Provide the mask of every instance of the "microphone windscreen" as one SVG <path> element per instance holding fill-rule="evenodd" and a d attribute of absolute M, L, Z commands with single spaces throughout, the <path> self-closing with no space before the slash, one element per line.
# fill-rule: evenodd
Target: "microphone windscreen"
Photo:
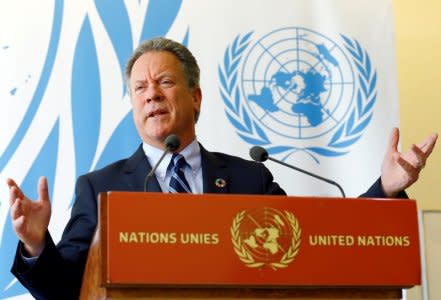
<path fill-rule="evenodd" d="M 267 160 L 269 155 L 267 151 L 267 150 L 262 147 L 258 146 L 255 146 L 250 149 L 249 153 L 252 159 L 256 161 L 262 162 Z"/>
<path fill-rule="evenodd" d="M 172 152 L 178 149 L 180 145 L 180 140 L 178 136 L 174 134 L 170 134 L 172 135 L 167 136 L 164 143 L 167 150 L 171 152 Z"/>

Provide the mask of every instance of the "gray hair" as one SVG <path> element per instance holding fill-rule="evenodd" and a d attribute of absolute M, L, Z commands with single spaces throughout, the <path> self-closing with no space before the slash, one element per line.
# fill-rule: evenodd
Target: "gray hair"
<path fill-rule="evenodd" d="M 130 94 L 130 84 L 131 72 L 134 64 L 140 56 L 148 52 L 157 51 L 166 51 L 171 53 L 181 62 L 187 83 L 188 88 L 191 89 L 200 87 L 200 70 L 196 60 L 192 53 L 184 45 L 169 39 L 158 37 L 142 42 L 133 53 L 126 65 L 125 71 L 126 83 L 129 89 Z"/>

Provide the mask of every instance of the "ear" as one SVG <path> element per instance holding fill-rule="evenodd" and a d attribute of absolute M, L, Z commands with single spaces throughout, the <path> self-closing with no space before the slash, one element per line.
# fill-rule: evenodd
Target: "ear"
<path fill-rule="evenodd" d="M 198 114 L 200 111 L 201 104 L 202 98 L 202 92 L 200 87 L 196 87 L 198 88 L 194 88 L 192 93 L 193 99 L 194 112 Z"/>

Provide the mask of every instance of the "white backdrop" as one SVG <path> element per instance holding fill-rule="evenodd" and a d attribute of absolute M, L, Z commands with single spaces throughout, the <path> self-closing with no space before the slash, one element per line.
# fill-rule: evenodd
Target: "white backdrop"
<path fill-rule="evenodd" d="M 2 1 L 0 13 L 0 181 L 13 177 L 31 198 L 35 198 L 38 176 L 45 175 L 49 180 L 53 209 L 50 230 L 55 240 L 59 239 L 69 216 L 76 176 L 131 154 L 140 142 L 134 130 L 130 113 L 130 104 L 123 82 L 123 67 L 132 50 L 141 40 L 155 36 L 165 36 L 187 44 L 200 63 L 203 95 L 202 112 L 197 127 L 198 140 L 209 150 L 226 152 L 247 158 L 250 147 L 260 145 L 268 149 L 274 157 L 339 182 L 349 196 L 358 196 L 379 176 L 381 163 L 391 127 L 398 125 L 397 83 L 392 8 L 389 0 L 345 0 L 297 1 L 241 0 L 133 1 L 50 0 L 44 1 Z M 14 297 L 26 293 L 9 272 L 17 241 L 11 229 L 8 213 L 8 192 L 6 184 L 0 184 L 0 298 Z M 275 178 L 290 195 L 317 195 L 340 196 L 336 188 L 268 161 L 268 166 Z"/>

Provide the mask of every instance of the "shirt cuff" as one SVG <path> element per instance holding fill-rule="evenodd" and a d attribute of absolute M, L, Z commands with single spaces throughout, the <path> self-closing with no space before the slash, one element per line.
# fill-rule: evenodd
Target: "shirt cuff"
<path fill-rule="evenodd" d="M 26 268 L 27 267 L 32 267 L 34 265 L 38 258 L 38 256 L 32 257 L 28 257 L 23 254 L 23 250 L 21 245 L 20 250 L 20 255 L 23 262 Z"/>

